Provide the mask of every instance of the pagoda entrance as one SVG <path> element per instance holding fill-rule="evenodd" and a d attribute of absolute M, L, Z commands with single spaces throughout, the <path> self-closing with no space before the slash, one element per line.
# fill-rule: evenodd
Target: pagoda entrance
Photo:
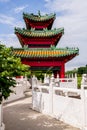
<path fill-rule="evenodd" d="M 30 67 L 30 69 L 34 74 L 34 72 L 38 72 L 47 73 L 48 74 L 53 73 L 55 78 L 57 77 L 58 74 L 60 76 L 58 77 L 64 78 L 64 72 L 65 71 L 61 72 L 61 66 L 57 67 L 45 67 L 47 66 L 42 67 L 38 66 L 40 67 Z"/>

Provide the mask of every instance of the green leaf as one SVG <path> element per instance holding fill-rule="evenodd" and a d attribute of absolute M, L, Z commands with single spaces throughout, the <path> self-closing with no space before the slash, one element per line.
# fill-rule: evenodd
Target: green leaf
<path fill-rule="evenodd" d="M 2 94 L 2 95 L 5 99 L 9 97 L 10 95 L 10 93 L 14 92 L 10 89 L 12 85 L 13 87 L 16 86 L 16 81 L 12 78 L 16 76 L 26 75 L 30 73 L 29 71 L 29 67 L 21 63 L 21 59 L 16 57 L 17 56 L 14 56 L 12 51 L 11 48 L 7 48 L 3 45 L 0 44 L 0 91 Z M 0 97 L 0 100 L 2 100 L 2 97 Z"/>

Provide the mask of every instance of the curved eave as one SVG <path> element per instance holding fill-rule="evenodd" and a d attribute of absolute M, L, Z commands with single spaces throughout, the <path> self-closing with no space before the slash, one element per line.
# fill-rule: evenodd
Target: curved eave
<path fill-rule="evenodd" d="M 43 15 L 45 16 L 31 14 L 23 13 L 23 17 L 24 19 L 27 18 L 28 19 L 36 22 L 41 21 L 42 22 L 43 21 L 47 21 L 51 19 L 55 19 L 56 15 L 55 14 Z"/>
<path fill-rule="evenodd" d="M 20 34 L 16 34 L 18 38 L 19 42 L 20 42 L 22 47 L 24 46 L 24 42 L 22 40 L 20 36 Z"/>
<path fill-rule="evenodd" d="M 18 57 L 22 58 L 35 59 L 52 59 L 50 58 L 58 60 L 64 60 L 62 61 L 67 62 L 73 58 L 77 55 L 78 55 L 79 51 L 80 50 L 74 50 L 76 49 L 72 50 L 38 50 L 40 49 L 32 51 L 32 49 L 30 50 L 22 50 L 24 49 L 18 50 L 19 49 L 13 51 L 13 53 Z"/>
<path fill-rule="evenodd" d="M 49 31 L 52 27 L 54 20 L 53 18 L 49 19 L 50 20 L 40 21 L 32 21 L 32 20 L 25 17 L 23 18 L 26 24 L 26 28 L 28 29 L 35 28 L 37 30 L 43 30 L 43 28 L 48 28 Z"/>
<path fill-rule="evenodd" d="M 65 63 L 71 60 L 79 54 L 72 54 L 68 56 L 66 56 L 64 57 L 64 61 Z"/>
<path fill-rule="evenodd" d="M 15 34 L 17 34 L 17 33 L 24 36 L 31 37 L 49 37 L 57 35 L 61 33 L 64 34 L 64 28 L 62 28 L 51 30 L 35 31 L 37 30 L 29 30 L 23 29 L 15 28 Z"/>

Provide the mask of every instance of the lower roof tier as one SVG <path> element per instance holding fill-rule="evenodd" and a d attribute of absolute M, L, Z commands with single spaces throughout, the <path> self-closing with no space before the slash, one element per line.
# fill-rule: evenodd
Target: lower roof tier
<path fill-rule="evenodd" d="M 58 60 L 66 62 L 70 60 L 75 57 L 75 56 L 79 54 L 79 51 L 77 47 L 77 49 L 73 48 L 75 49 L 69 48 L 57 48 L 53 47 L 46 49 L 41 48 L 37 48 L 33 49 L 35 48 L 30 48 L 30 49 L 26 47 L 24 48 L 18 48 L 13 50 L 14 55 L 16 55 L 16 56 L 21 58 L 24 59 L 25 58 L 26 59 L 35 60 L 40 59 L 41 60 L 46 59 L 44 60 L 49 59 L 54 60 L 52 59 L 57 60 Z"/>

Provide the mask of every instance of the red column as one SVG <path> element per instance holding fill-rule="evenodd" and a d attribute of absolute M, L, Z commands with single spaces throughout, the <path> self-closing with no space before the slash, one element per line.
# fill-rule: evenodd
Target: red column
<path fill-rule="evenodd" d="M 60 68 L 60 78 L 64 78 L 65 76 L 65 64 L 63 62 Z"/>
<path fill-rule="evenodd" d="M 60 75 L 60 71 L 58 70 L 54 71 L 53 70 L 54 78 L 57 78 L 57 75 L 61 76 Z"/>

